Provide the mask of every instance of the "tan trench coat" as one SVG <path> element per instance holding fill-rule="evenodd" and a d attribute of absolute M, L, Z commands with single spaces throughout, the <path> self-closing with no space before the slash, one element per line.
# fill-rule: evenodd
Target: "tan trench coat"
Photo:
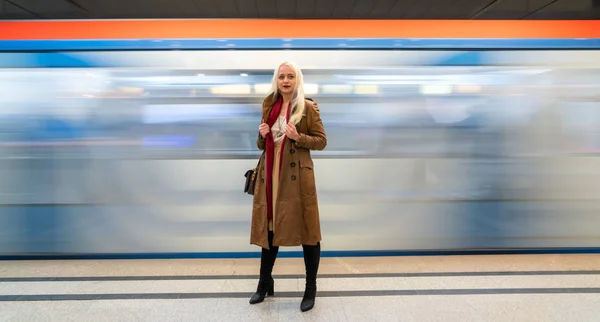
<path fill-rule="evenodd" d="M 273 219 L 273 246 L 287 246 L 316 245 L 321 239 L 320 222 L 313 161 L 309 150 L 323 150 L 327 143 L 326 135 L 317 104 L 307 98 L 304 114 L 297 128 L 300 138 L 296 141 L 286 138 L 281 164 L 279 188 Z M 266 156 L 264 152 L 259 161 L 252 213 L 250 243 L 268 249 L 268 231 L 266 185 Z M 272 95 L 263 100 L 262 119 L 267 120 L 275 101 Z M 258 133 L 257 145 L 259 149 L 264 150 L 266 145 L 266 140 Z"/>

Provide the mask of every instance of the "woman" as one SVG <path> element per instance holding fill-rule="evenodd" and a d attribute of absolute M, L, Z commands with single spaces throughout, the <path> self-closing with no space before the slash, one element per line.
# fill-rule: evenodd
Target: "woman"
<path fill-rule="evenodd" d="M 262 117 L 257 142 L 258 148 L 265 151 L 259 161 L 257 179 L 255 186 L 250 243 L 262 247 L 260 277 L 257 290 L 250 300 L 251 304 L 263 302 L 266 294 L 274 295 L 274 282 L 271 274 L 280 246 L 298 246 L 302 245 L 306 272 L 306 288 L 301 304 L 301 311 L 307 311 L 313 308 L 316 294 L 316 279 L 320 258 L 320 249 L 321 233 L 313 163 L 309 150 L 323 150 L 327 143 L 326 136 L 317 104 L 304 97 L 303 76 L 301 70 L 292 63 L 284 62 L 275 70 L 270 94 L 263 100 Z"/>

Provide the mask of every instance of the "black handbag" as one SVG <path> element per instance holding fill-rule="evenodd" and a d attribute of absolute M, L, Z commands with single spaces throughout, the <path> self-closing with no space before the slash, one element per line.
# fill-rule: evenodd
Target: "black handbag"
<path fill-rule="evenodd" d="M 258 168 L 258 163 L 257 166 L 253 169 L 248 170 L 245 174 L 246 180 L 244 190 L 244 192 L 250 195 L 254 195 L 255 185 Z"/>

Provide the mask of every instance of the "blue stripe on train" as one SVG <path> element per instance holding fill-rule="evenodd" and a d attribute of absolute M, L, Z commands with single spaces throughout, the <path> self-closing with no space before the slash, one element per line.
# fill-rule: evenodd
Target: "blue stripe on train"
<path fill-rule="evenodd" d="M 307 38 L 305 39 L 134 39 L 112 40 L 8 40 L 0 41 L 0 51 L 6 52 L 25 51 L 64 51 L 68 50 L 77 51 L 102 50 L 176 50 L 237 49 L 600 49 L 600 39 L 458 39 L 347 39 Z"/>
<path fill-rule="evenodd" d="M 495 249 L 464 249 L 442 250 L 374 250 L 352 251 L 322 251 L 322 257 L 358 257 L 403 256 L 444 256 L 457 255 L 524 254 L 596 254 L 600 253 L 600 248 L 596 247 L 576 247 L 568 248 L 517 248 Z M 0 254 L 0 260 L 104 260 L 127 259 L 177 259 L 200 258 L 208 259 L 211 258 L 223 259 L 234 258 L 260 258 L 261 254 L 258 250 L 257 252 L 216 252 L 194 253 L 124 253 L 102 254 L 66 254 L 59 253 L 53 254 Z M 298 258 L 303 256 L 302 251 L 293 251 L 291 252 L 280 252 L 278 257 L 287 258 Z"/>

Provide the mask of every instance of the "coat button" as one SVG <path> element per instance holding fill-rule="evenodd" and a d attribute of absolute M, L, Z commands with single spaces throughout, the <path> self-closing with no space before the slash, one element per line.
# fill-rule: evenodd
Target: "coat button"
<path fill-rule="evenodd" d="M 296 180 L 296 176 L 294 175 L 292 175 L 291 179 L 294 180 Z"/>
<path fill-rule="evenodd" d="M 292 154 L 294 154 L 296 152 L 295 149 L 291 149 L 290 152 Z"/>
<path fill-rule="evenodd" d="M 296 165 L 293 161 L 291 164 L 291 167 L 295 167 Z"/>
<path fill-rule="evenodd" d="M 261 183 L 264 183 L 264 178 L 261 178 Z"/>

